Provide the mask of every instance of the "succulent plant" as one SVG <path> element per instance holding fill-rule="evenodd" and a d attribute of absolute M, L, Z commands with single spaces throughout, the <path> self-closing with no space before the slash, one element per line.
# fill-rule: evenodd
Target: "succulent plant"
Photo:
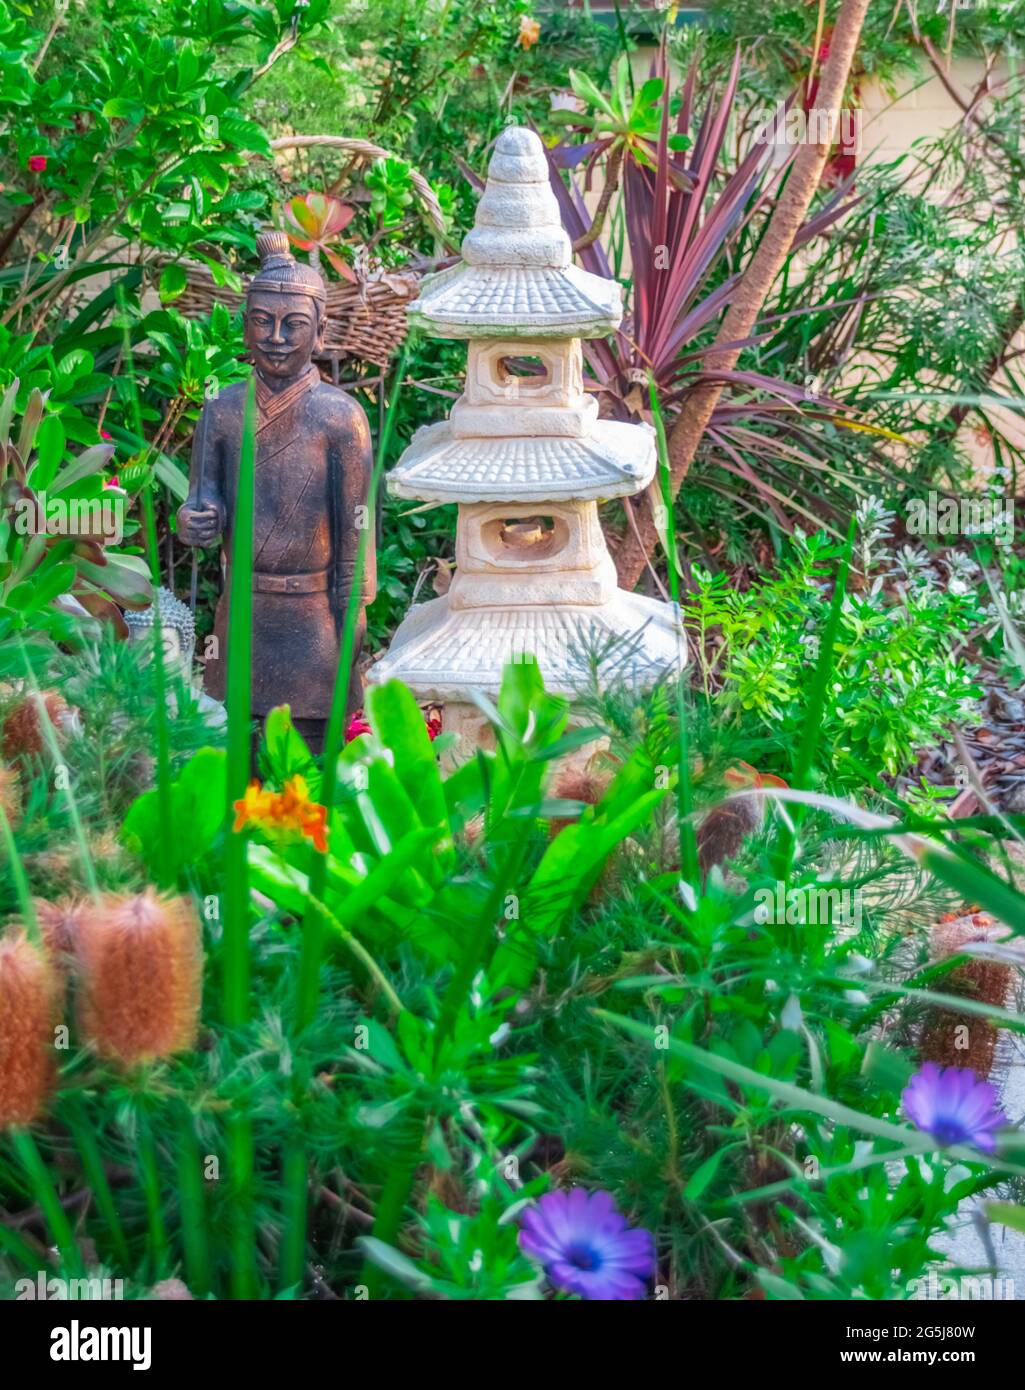
<path fill-rule="evenodd" d="M 102 620 L 125 630 L 120 606 L 143 607 L 152 601 L 149 569 L 141 558 L 110 550 L 107 543 L 121 538 L 111 526 L 124 497 L 106 486 L 101 475 L 114 451 L 108 443 L 93 445 L 66 462 L 64 431 L 45 414 L 46 394 L 34 388 L 29 395 L 16 440 L 12 430 L 19 384 L 15 379 L 0 400 L 0 643 L 18 633 L 45 633 L 54 639 L 75 646 Z"/>
<path fill-rule="evenodd" d="M 309 192 L 292 198 L 284 205 L 283 212 L 289 239 L 292 245 L 309 253 L 311 264 L 319 268 L 319 259 L 322 252 L 337 273 L 346 280 L 355 283 L 356 277 L 351 268 L 333 247 L 340 245 L 339 235 L 350 223 L 356 211 L 333 196 L 318 192 Z"/>

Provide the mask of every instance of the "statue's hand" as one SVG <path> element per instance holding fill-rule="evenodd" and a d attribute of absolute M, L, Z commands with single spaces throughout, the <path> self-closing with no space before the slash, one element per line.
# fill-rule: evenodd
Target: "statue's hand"
<path fill-rule="evenodd" d="M 194 506 L 186 503 L 179 508 L 177 515 L 178 536 L 186 545 L 204 548 L 213 545 L 218 538 L 223 528 L 222 516 L 220 507 L 215 505 Z"/>

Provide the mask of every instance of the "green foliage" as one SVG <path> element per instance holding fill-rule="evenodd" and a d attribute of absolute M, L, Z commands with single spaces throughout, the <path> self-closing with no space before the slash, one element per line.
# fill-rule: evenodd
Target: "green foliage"
<path fill-rule="evenodd" d="M 245 118 L 238 106 L 239 84 L 233 90 L 216 69 L 217 49 L 197 32 L 180 36 L 161 31 L 152 7 L 131 3 L 119 5 L 116 25 L 98 24 L 92 31 L 93 42 L 77 47 L 72 33 L 66 48 L 57 43 L 37 66 L 34 62 L 45 32 L 11 6 L 5 6 L 3 42 L 9 54 L 15 56 L 3 106 L 7 156 L 28 198 L 46 202 L 56 216 L 71 219 L 74 230 L 66 242 L 67 257 L 80 268 L 106 236 L 121 236 L 180 253 L 198 243 L 234 239 L 236 207 L 231 207 L 222 227 L 203 225 L 208 213 L 215 215 L 247 153 L 267 151 L 267 137 L 259 126 Z M 72 273 L 44 262 L 29 283 L 51 295 Z M 26 180 L 25 169 L 32 156 L 45 156 L 48 164 L 37 180 Z"/>
<path fill-rule="evenodd" d="M 131 607 L 145 606 L 150 599 L 149 569 L 136 557 L 107 545 L 118 540 L 122 523 L 112 511 L 122 505 L 121 497 L 106 490 L 101 474 L 111 458 L 112 448 L 96 443 L 65 465 L 66 435 L 59 414 L 45 415 L 46 399 L 37 387 L 31 391 L 17 431 L 13 423 L 20 382 L 12 381 L 0 404 L 0 669 L 22 674 L 15 650 L 15 639 L 43 637 L 80 646 L 99 618 L 123 621 L 112 600 Z"/>
<path fill-rule="evenodd" d="M 585 73 L 570 69 L 569 76 L 572 91 L 585 108 L 586 116 L 571 110 L 555 110 L 551 116 L 552 123 L 580 128 L 591 140 L 609 141 L 609 150 L 628 152 L 643 166 L 653 170 L 656 164 L 656 149 L 661 127 L 661 109 L 666 83 L 662 77 L 653 76 L 631 91 L 629 59 L 624 55 L 616 62 L 611 89 L 607 98 Z M 667 148 L 672 151 L 686 150 L 691 142 L 688 136 L 674 133 L 668 138 Z"/>
<path fill-rule="evenodd" d="M 908 769 L 918 749 L 935 744 L 949 724 L 971 716 L 971 700 L 979 694 L 974 668 L 964 660 L 961 649 L 982 615 L 980 596 L 953 567 L 945 582 L 924 553 L 907 547 L 894 558 L 870 550 L 859 588 L 850 590 L 842 608 L 819 750 L 820 768 L 837 786 L 861 786 L 865 767 L 880 768 L 893 775 Z M 695 569 L 696 588 L 684 603 L 685 619 L 697 649 L 703 693 L 737 721 L 750 714 L 785 744 L 799 732 L 806 690 L 822 637 L 830 562 L 837 558 L 840 548 L 823 533 L 807 538 L 798 533 L 776 574 L 741 593 L 731 587 L 725 575 Z"/>
<path fill-rule="evenodd" d="M 753 92 L 772 102 L 788 94 L 813 54 L 820 15 L 823 28 L 820 45 L 836 17 L 840 0 L 828 0 L 824 7 L 803 5 L 797 0 L 709 0 L 700 26 L 679 26 L 671 32 L 672 45 L 682 61 L 698 50 L 711 70 L 724 71 L 732 61 L 738 43 L 752 55 L 749 83 Z M 1025 42 L 1025 27 L 1020 6 L 995 0 L 974 0 L 971 5 L 917 7 L 871 6 L 866 14 L 852 78 L 877 77 L 888 84 L 907 78 L 921 63 L 921 38 L 929 39 L 941 53 L 951 48 L 956 55 L 977 57 L 999 48 L 1015 55 Z"/>
<path fill-rule="evenodd" d="M 166 824 L 162 816 L 158 790 L 146 791 L 133 803 L 122 825 L 122 837 L 143 862 L 154 881 L 161 881 L 161 851 L 169 845 L 173 853 L 171 882 L 161 886 L 174 886 L 185 868 L 202 862 L 223 823 L 225 796 L 225 755 L 223 751 L 208 748 L 196 753 L 183 768 L 179 778 L 170 784 L 170 822 Z"/>
<path fill-rule="evenodd" d="M 750 566 L 756 535 L 725 490 L 722 449 L 694 469 L 687 523 L 730 570 L 697 565 L 682 604 L 695 653 L 693 688 L 591 689 L 574 709 L 546 692 L 532 660 L 510 666 L 495 705 L 480 701 L 494 741 L 452 770 L 450 735 L 431 742 L 413 694 L 394 683 L 369 690 L 364 733 L 324 767 L 280 709 L 267 719 L 257 765 L 267 793 L 301 783 L 327 828 L 327 853 L 256 815 L 235 831 L 233 806 L 248 780 L 247 616 L 233 621 L 231 773 L 193 693 L 143 651 L 53 607 L 65 595 L 126 598 L 110 580 L 145 571 L 132 521 L 123 566 L 55 546 L 35 555 L 8 527 L 0 677 L 0 721 L 24 698 L 23 640 L 40 684 L 61 691 L 78 714 L 58 748 L 16 756 L 15 821 L 2 817 L 0 908 L 30 918 L 26 899 L 166 885 L 202 904 L 206 992 L 197 1046 L 132 1070 L 99 1060 L 73 1024 L 49 1111 L 28 1134 L 0 1135 L 0 1290 L 54 1260 L 127 1279 L 133 1297 L 176 1275 L 199 1297 L 375 1296 L 494 1301 L 561 1296 L 517 1245 L 522 1206 L 556 1184 L 603 1188 L 657 1239 L 658 1285 L 675 1298 L 902 1299 L 936 1260 L 935 1242 L 966 1195 L 1021 1184 L 1022 1144 L 1008 1133 L 992 1159 L 971 1148 L 945 1150 L 900 1118 L 900 1093 L 915 1065 L 927 1007 L 1022 1030 L 1016 1014 L 957 995 L 923 933 L 945 907 L 982 902 L 1020 933 L 1025 903 L 1003 840 L 1022 831 L 1021 817 L 950 822 L 923 793 L 904 807 L 887 785 L 968 713 L 977 651 L 1020 673 L 1022 561 L 1012 549 L 887 549 L 891 515 L 864 505 L 848 586 L 837 581 L 841 548 L 827 531 L 785 541 L 772 505 L 763 518 L 779 564 Z M 127 494 L 181 496 L 181 453 L 204 396 L 242 378 L 240 324 L 221 308 L 200 322 L 181 315 L 185 260 L 204 261 L 219 285 L 233 285 L 282 188 L 256 158 L 277 126 L 365 135 L 393 151 L 355 189 L 356 220 L 384 265 L 435 242 L 412 217 L 411 167 L 439 182 L 454 236 L 471 220 L 474 198 L 459 161 L 480 173 L 489 143 L 510 116 L 546 127 L 549 92 L 569 85 L 587 108 L 555 121 L 631 149 L 642 170 L 656 132 L 656 91 L 617 61 L 624 31 L 569 12 L 541 13 L 541 42 L 525 51 L 515 41 L 527 4 L 257 4 L 89 0 L 50 40 L 24 5 L 3 8 L 5 141 L 0 211 L 15 232 L 0 268 L 0 384 L 7 470 L 17 485 L 92 498 L 112 468 Z M 880 486 L 882 444 L 911 448 L 905 482 L 961 465 L 948 411 L 919 408 L 922 391 L 966 387 L 979 415 L 985 368 L 1015 322 L 1017 262 L 1003 281 L 986 248 L 1016 214 L 1015 178 L 982 171 L 953 140 L 935 169 L 965 177 L 955 218 L 895 184 L 907 170 L 864 175 L 862 208 L 782 276 L 743 367 L 768 367 L 790 391 L 785 411 L 794 446 L 835 456 L 827 485 L 807 488 L 811 514 L 834 516 Z M 371 639 L 386 641 L 418 583 L 443 580 L 452 552 L 452 511 L 386 503 Z M 380 460 L 447 409 L 465 366 L 461 345 L 413 340 L 390 386 Z M 729 32 L 707 31 L 702 83 L 755 15 L 760 69 L 742 83 L 751 100 L 802 74 L 818 11 L 785 5 L 734 15 Z M 881 367 L 849 385 L 861 430 L 794 405 L 810 377 L 834 388 L 849 357 L 868 345 Z M 700 832 L 716 812 L 747 815 L 744 831 L 700 877 L 681 871 L 681 819 Z M 854 894 L 858 911 L 765 913 L 779 890 Z M 718 804 L 744 759 L 797 785 Z M 802 789 L 812 785 L 887 799 L 891 820 Z M 876 15 L 864 70 L 896 67 Z M 970 44 L 993 32 L 992 6 L 956 18 Z M 764 478 L 778 493 L 789 474 L 776 452 Z M 996 1201 L 989 1216 L 1013 1225 L 1021 1212 Z M 779 425 L 750 415 L 755 437 Z M 938 43 L 941 17 L 920 16 Z"/>
<path fill-rule="evenodd" d="M 484 1154 L 475 1155 L 483 1189 L 476 1212 L 464 1214 L 454 1213 L 435 1197 L 429 1197 L 422 1223 L 422 1243 L 431 1256 L 417 1262 L 367 1236 L 360 1244 L 370 1260 L 398 1283 L 416 1294 L 451 1300 L 536 1300 L 542 1296 L 538 1271 L 518 1250 L 515 1217 L 532 1193 L 529 1187 L 512 1200 L 508 1187 L 496 1180 Z"/>
<path fill-rule="evenodd" d="M 409 176 L 411 167 L 408 161 L 395 157 L 376 159 L 368 170 L 364 180 L 370 195 L 370 205 L 372 213 L 379 218 L 385 227 L 392 227 L 403 219 L 414 200 L 412 184 Z"/>
<path fill-rule="evenodd" d="M 63 1065 L 55 1113 L 72 1124 L 83 1167 L 62 1165 L 65 1196 L 112 1164 L 136 1173 L 111 1222 L 104 1199 L 85 1218 L 99 1261 L 140 1290 L 182 1261 L 191 1288 L 227 1294 L 255 1226 L 271 1238 L 249 1270 L 259 1296 L 300 1292 L 291 1273 L 278 1285 L 276 1249 L 306 1227 L 295 1222 L 294 1181 L 328 1203 L 304 1236 L 320 1251 L 321 1277 L 346 1298 L 362 1284 L 393 1296 L 498 1300 L 542 1297 L 546 1285 L 516 1246 L 517 1211 L 548 1184 L 554 1160 L 576 1181 L 609 1188 L 635 1221 L 659 1233 L 660 1281 L 676 1291 L 731 1298 L 758 1284 L 769 1298 L 901 1298 L 934 1260 L 930 1244 L 964 1194 L 1017 1171 L 1011 1145 L 988 1165 L 970 1150 L 937 1160 L 931 1140 L 899 1122 L 896 1097 L 910 1067 L 900 1001 L 914 1007 L 906 967 L 890 957 L 904 930 L 886 907 L 885 880 L 902 866 L 870 841 L 857 874 L 837 868 L 837 826 L 824 810 L 807 816 L 787 879 L 798 890 L 838 882 L 864 895 L 864 920 L 854 935 L 832 916 L 772 922 L 754 912 L 759 888 L 773 888 L 775 820 L 768 818 L 737 862 L 745 879 L 728 889 L 717 872 L 691 905 L 676 893 L 671 788 L 657 766 L 676 741 L 663 691 L 635 710 L 629 752 L 594 807 L 551 797 L 554 762 L 595 730 L 567 734 L 565 703 L 545 695 L 533 664 L 511 666 L 492 718 L 496 748 L 443 776 L 415 701 L 395 683 L 374 689 L 367 702 L 372 730 L 345 746 L 335 796 L 322 912 L 331 942 L 316 1009 L 298 1040 L 292 1032 L 299 927 L 309 901 L 304 853 L 254 826 L 249 845 L 248 965 L 259 1012 L 226 1028 L 218 982 L 227 957 L 217 912 L 204 912 L 208 988 L 204 1047 L 137 1073 L 118 1073 L 78 1046 Z M 179 765 L 171 789 L 175 865 L 206 904 L 218 900 L 220 860 L 208 852 L 223 824 L 222 756 L 208 749 Z M 271 786 L 300 774 L 319 786 L 319 771 L 282 709 L 269 720 L 261 763 Z M 243 1227 L 236 1184 L 195 1182 L 195 1154 L 218 1154 L 230 1174 L 250 1170 Z M 124 836 L 155 858 L 154 792 L 127 811 Z M 0 1149 L 0 1170 L 16 1209 L 30 1199 L 27 1174 Z M 987 901 L 978 866 L 960 855 L 964 889 Z M 32 1250 L 4 1241 L 8 1270 L 31 1267 Z M 325 1259 L 322 1222 L 334 1210 L 343 1224 Z M 40 1131 L 41 1171 L 51 1171 L 51 1139 Z M 146 1192 L 156 1192 L 164 1224 L 154 1228 Z M 931 854 L 950 855 L 938 822 Z M 97 1136 L 102 1166 L 91 1157 L 85 1134 Z M 76 690 L 91 725 L 88 685 Z M 891 1022 L 879 1033 L 877 997 Z M 707 1234 L 711 1222 L 734 1257 Z"/>

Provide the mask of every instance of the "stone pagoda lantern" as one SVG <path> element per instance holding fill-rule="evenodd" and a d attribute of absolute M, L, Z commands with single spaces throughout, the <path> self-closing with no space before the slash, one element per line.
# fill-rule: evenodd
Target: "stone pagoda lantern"
<path fill-rule="evenodd" d="M 639 493 L 651 482 L 657 461 L 652 427 L 598 419 L 598 401 L 583 390 L 581 338 L 603 336 L 618 327 L 622 316 L 621 286 L 573 266 L 540 139 L 529 129 L 510 127 L 496 142 L 474 227 L 462 244 L 463 263 L 426 279 L 409 318 L 439 337 L 468 339 L 466 389 L 445 421 L 421 428 L 387 479 L 393 495 L 430 503 L 457 503 L 456 570 L 448 594 L 413 608 L 397 630 L 387 654 L 371 668 L 370 680 L 401 679 L 421 703 L 443 704 L 443 728 L 459 733 L 456 759 L 491 739 L 487 722 L 467 694 L 472 688 L 495 700 L 506 663 L 535 656 L 548 690 L 572 697 L 586 678 L 586 655 L 601 652 L 601 678 L 644 686 L 679 668 L 686 646 L 668 605 L 620 589 L 599 522 L 598 501 Z"/>

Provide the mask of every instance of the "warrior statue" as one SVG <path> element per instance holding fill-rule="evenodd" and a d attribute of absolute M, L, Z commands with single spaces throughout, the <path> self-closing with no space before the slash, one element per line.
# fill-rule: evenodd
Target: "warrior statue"
<path fill-rule="evenodd" d="M 276 705 L 289 704 L 296 728 L 320 752 L 335 681 L 342 623 L 350 595 L 360 528 L 367 525 L 366 505 L 371 472 L 370 434 L 365 412 L 340 389 L 324 382 L 310 360 L 322 343 L 326 317 L 326 290 L 320 272 L 293 259 L 284 232 L 267 232 L 256 237 L 261 267 L 248 287 L 244 338 L 255 365 L 257 418 L 254 528 L 252 710 L 260 718 Z M 206 689 L 216 699 L 224 699 L 233 524 L 246 385 L 238 382 L 205 404 L 193 443 L 190 494 L 178 513 L 178 535 L 188 545 L 207 548 L 223 537 L 222 566 L 224 589 L 216 610 L 213 653 L 206 663 Z M 372 537 L 366 556 L 349 699 L 350 709 L 362 702 L 356 661 L 365 628 L 364 608 L 376 591 Z"/>

